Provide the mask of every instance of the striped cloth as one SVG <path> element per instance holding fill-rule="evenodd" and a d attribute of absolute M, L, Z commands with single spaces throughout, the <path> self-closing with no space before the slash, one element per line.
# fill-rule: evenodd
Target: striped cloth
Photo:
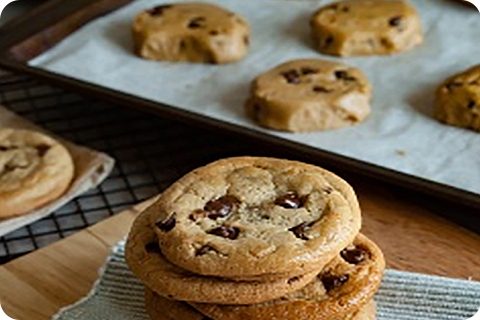
<path fill-rule="evenodd" d="M 480 304 L 480 283 L 463 280 L 456 280 L 418 274 L 388 270 L 380 291 L 375 298 L 378 304 L 378 320 L 464 320 L 473 316 L 477 311 Z M 74 305 L 61 310 L 52 320 L 150 320 L 144 310 L 144 286 L 130 272 L 124 260 L 124 242 L 120 242 L 114 249 L 101 273 L 101 277 L 90 294 Z"/>

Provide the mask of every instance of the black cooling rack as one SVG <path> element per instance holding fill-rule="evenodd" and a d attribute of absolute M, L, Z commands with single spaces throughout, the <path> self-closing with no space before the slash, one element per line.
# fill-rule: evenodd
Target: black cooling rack
<path fill-rule="evenodd" d="M 0 264 L 4 263 L 79 231 L 157 194 L 182 175 L 194 168 L 223 157 L 248 154 L 259 154 L 257 146 L 176 122 L 115 105 L 97 101 L 82 96 L 40 83 L 28 77 L 2 73 L 0 77 L 0 103 L 22 116 L 60 136 L 82 145 L 106 152 L 117 160 L 117 165 L 108 179 L 99 187 L 79 197 L 47 218 L 0 238 Z M 266 153 L 263 147 L 261 154 Z"/>

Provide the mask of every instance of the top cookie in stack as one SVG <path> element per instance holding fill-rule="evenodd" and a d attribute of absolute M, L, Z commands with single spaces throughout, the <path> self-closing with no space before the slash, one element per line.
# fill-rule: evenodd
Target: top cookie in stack
<path fill-rule="evenodd" d="M 311 310 L 323 310 L 325 315 L 341 314 L 355 319 L 355 315 L 371 304 L 371 298 L 378 288 L 384 268 L 382 252 L 366 237 L 359 235 L 361 216 L 358 202 L 353 190 L 344 180 L 329 172 L 315 166 L 298 162 L 268 158 L 243 157 L 221 160 L 191 172 L 169 187 L 153 205 L 140 215 L 133 227 L 127 243 L 126 258 L 131 269 L 149 288 L 147 310 L 155 310 L 155 305 L 172 305 L 172 310 L 178 307 L 177 301 L 186 301 L 199 311 L 188 311 L 189 306 L 184 304 L 185 313 L 197 312 L 218 320 L 232 311 L 253 319 L 263 319 L 265 314 L 285 315 L 285 307 L 298 315 L 305 308 Z M 240 308 L 225 309 L 220 305 L 244 305 Z M 293 301 L 304 303 L 286 303 Z"/>

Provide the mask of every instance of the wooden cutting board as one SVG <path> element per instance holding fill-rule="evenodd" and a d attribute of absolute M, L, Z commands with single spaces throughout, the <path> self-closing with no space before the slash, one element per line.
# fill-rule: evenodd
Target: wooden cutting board
<path fill-rule="evenodd" d="M 126 235 L 134 218 L 147 204 L 142 204 L 136 207 L 66 239 L 0 267 L 0 300 L 5 311 L 11 317 L 18 320 L 48 320 L 62 307 L 69 305 L 88 294 L 98 275 L 98 270 L 103 264 L 113 245 Z M 416 201 L 395 189 L 378 184 L 372 184 L 360 181 L 356 183 L 364 214 L 364 227 L 363 232 L 377 242 L 384 251 L 390 268 L 461 278 L 480 280 L 480 236 L 459 227 L 421 208 Z"/>

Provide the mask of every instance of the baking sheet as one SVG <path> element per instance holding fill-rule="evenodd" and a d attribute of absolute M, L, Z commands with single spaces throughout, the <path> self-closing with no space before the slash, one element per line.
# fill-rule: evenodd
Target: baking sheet
<path fill-rule="evenodd" d="M 0 220 L 0 237 L 17 229 L 39 220 L 49 215 L 77 197 L 91 189 L 96 187 L 106 179 L 114 167 L 114 159 L 103 153 L 86 148 L 58 138 L 12 112 L 0 105 L 0 128 L 16 128 L 32 130 L 42 132 L 60 141 L 68 150 L 72 156 L 75 167 L 75 175 L 69 189 L 60 197 L 54 201 L 21 216 Z"/>
<path fill-rule="evenodd" d="M 222 66 L 145 61 L 132 54 L 131 26 L 134 16 L 140 11 L 158 4 L 180 2 L 174 0 L 162 1 L 138 0 L 127 6 L 92 22 L 70 36 L 57 46 L 31 61 L 30 65 L 158 102 L 265 133 L 426 179 L 480 194 L 480 134 L 440 124 L 432 118 L 432 106 L 435 88 L 448 76 L 480 63 L 480 16 L 478 12 L 453 1 L 439 0 L 411 0 L 422 16 L 425 33 L 425 44 L 408 52 L 388 57 L 362 57 L 341 60 L 364 71 L 374 86 L 373 113 L 367 121 L 355 127 L 326 132 L 295 134 L 263 130 L 244 116 L 243 105 L 247 97 L 251 80 L 258 74 L 280 63 L 293 59 L 318 57 L 333 60 L 340 60 L 317 53 L 311 44 L 308 20 L 314 10 L 333 1 L 243 0 L 209 0 L 246 16 L 252 26 L 252 46 L 249 56 L 240 63 Z"/>

